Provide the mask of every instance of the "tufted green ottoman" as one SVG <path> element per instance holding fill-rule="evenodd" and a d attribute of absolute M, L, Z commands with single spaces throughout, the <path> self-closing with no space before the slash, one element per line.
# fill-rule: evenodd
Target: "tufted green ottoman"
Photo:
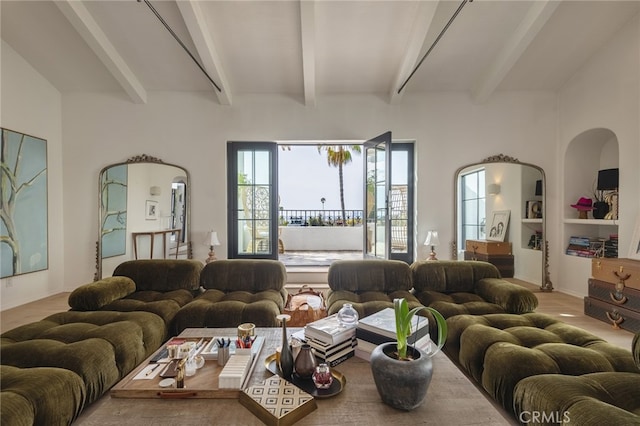
<path fill-rule="evenodd" d="M 447 319 L 449 334 L 446 346 L 449 355 L 499 403 L 509 412 L 514 413 L 513 402 L 514 388 L 522 379 L 543 374 L 557 374 L 574 376 L 598 372 L 621 372 L 640 373 L 630 351 L 608 343 L 602 339 L 584 330 L 564 323 L 548 315 L 533 313 L 520 315 L 494 314 L 479 316 L 461 315 Z"/>
<path fill-rule="evenodd" d="M 519 422 L 535 425 L 554 425 L 561 422 L 583 426 L 616 425 L 640 425 L 640 374 L 623 372 L 603 372 L 572 376 L 546 374 L 529 377 L 522 380 L 516 385 L 514 393 L 514 410 Z M 632 345 L 633 353 L 636 363 L 640 367 L 640 332 L 634 338 Z"/>
<path fill-rule="evenodd" d="M 0 375 L 2 379 L 2 390 L 0 394 L 0 424 L 16 426 L 47 425 L 69 425 L 78 415 L 84 406 L 85 396 L 85 389 L 84 384 L 80 377 L 71 371 L 59 368 L 38 367 L 34 368 L 21 368 L 4 365 L 0 365 Z"/>

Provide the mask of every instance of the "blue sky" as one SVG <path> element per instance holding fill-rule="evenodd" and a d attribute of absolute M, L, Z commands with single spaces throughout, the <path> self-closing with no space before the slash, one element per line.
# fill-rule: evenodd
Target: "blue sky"
<path fill-rule="evenodd" d="M 322 209 L 321 197 L 326 199 L 324 206 L 325 210 L 340 209 L 339 185 L 338 168 L 328 166 L 326 158 L 326 150 L 318 154 L 317 145 L 294 145 L 287 149 L 278 151 L 279 186 L 280 204 L 284 209 Z M 362 209 L 363 199 L 363 154 L 355 152 L 353 156 L 353 161 L 344 167 L 344 185 L 345 209 Z"/>

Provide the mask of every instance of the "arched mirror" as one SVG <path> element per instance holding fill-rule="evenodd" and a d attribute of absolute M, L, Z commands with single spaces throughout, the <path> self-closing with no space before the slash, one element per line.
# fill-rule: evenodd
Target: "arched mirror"
<path fill-rule="evenodd" d="M 108 165 L 101 170 L 98 181 L 99 187 L 99 232 L 97 248 L 95 280 L 110 276 L 117 265 L 127 260 L 156 258 L 192 258 L 190 228 L 190 184 L 188 171 L 180 166 L 166 163 L 157 158 L 145 155 L 133 157 L 122 163 Z"/>
<path fill-rule="evenodd" d="M 486 158 L 480 162 L 463 166 L 457 170 L 454 179 L 454 236 L 452 259 L 483 260 L 495 264 L 505 278 L 514 278 L 535 284 L 539 284 L 542 291 L 553 291 L 548 271 L 548 245 L 546 237 L 545 190 L 545 175 L 543 169 L 535 165 L 521 162 L 517 159 L 500 154 Z"/>

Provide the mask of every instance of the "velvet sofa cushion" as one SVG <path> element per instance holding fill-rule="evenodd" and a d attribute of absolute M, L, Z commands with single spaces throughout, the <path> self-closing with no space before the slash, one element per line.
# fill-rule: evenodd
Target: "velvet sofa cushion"
<path fill-rule="evenodd" d="M 262 259 L 258 260 L 240 259 L 229 259 L 225 260 L 218 260 L 207 264 L 203 269 L 200 275 L 200 286 L 206 290 L 211 289 L 218 290 L 224 293 L 236 291 L 242 291 L 253 293 L 270 290 L 274 290 L 279 292 L 283 290 L 287 279 L 286 268 L 282 262 L 274 260 Z M 283 297 L 286 301 L 286 292 Z"/>
<path fill-rule="evenodd" d="M 101 309 L 104 306 L 114 301 L 128 296 L 136 291 L 136 285 L 134 281 L 127 277 L 108 277 L 97 281 L 83 285 L 75 289 L 69 296 L 68 301 L 69 305 L 73 310 L 82 311 L 92 311 Z"/>
<path fill-rule="evenodd" d="M 570 376 L 555 374 L 543 374 L 525 378 L 517 383 L 514 392 L 514 408 L 515 416 L 522 424 L 543 425 L 556 425 L 563 421 L 568 424 L 585 425 L 640 425 L 640 374 L 620 372 L 601 372 L 575 376 Z M 536 413 L 538 421 L 531 421 Z M 542 413 L 546 414 L 546 418 L 542 417 Z"/>
<path fill-rule="evenodd" d="M 630 351 L 611 344 L 584 330 L 564 323 L 549 315 L 533 313 L 519 315 L 507 314 L 494 314 L 479 316 L 463 315 L 447 318 L 449 332 L 444 351 L 453 359 L 500 404 L 509 411 L 513 411 L 513 393 L 517 383 L 527 377 L 545 374 L 579 375 L 597 372 L 625 372 L 640 373 Z M 456 355 L 456 347 L 459 351 Z"/>
<path fill-rule="evenodd" d="M 154 314 L 146 312 L 134 312 L 128 313 L 97 311 L 91 312 L 76 312 L 70 311 L 54 314 L 40 321 L 23 325 L 3 333 L 0 337 L 0 346 L 3 364 L 22 368 L 39 367 L 55 367 L 62 368 L 75 372 L 84 381 L 88 403 L 94 401 L 144 360 L 163 343 L 166 333 L 166 326 L 162 319 Z"/>
<path fill-rule="evenodd" d="M 22 368 L 6 365 L 0 365 L 0 375 L 2 379 L 2 390 L 0 394 L 0 424 L 15 426 L 48 425 L 67 425 L 72 423 L 83 409 L 86 399 L 84 382 L 76 373 L 66 369 L 46 367 Z"/>
<path fill-rule="evenodd" d="M 457 293 L 461 292 L 476 293 L 476 283 L 485 278 L 501 278 L 499 271 L 495 266 L 487 262 L 471 261 L 428 261 L 424 260 L 415 262 L 410 266 L 414 290 L 418 293 L 425 291 L 433 291 L 441 293 Z"/>
<path fill-rule="evenodd" d="M 267 290 L 254 293 L 239 291 L 225 293 L 218 290 L 211 289 L 206 291 L 180 310 L 175 316 L 173 322 L 173 334 L 178 334 L 187 328 L 214 327 L 236 327 L 240 324 L 248 322 L 260 327 L 274 327 L 279 326 L 279 321 L 275 318 L 283 311 L 284 305 L 281 293 L 275 290 Z"/>
<path fill-rule="evenodd" d="M 199 286 L 200 271 L 203 269 L 203 263 L 197 260 L 179 259 L 144 259 L 142 260 L 133 260 L 124 262 L 117 266 L 113 273 L 113 276 L 123 276 L 131 278 L 135 283 L 137 292 L 146 291 L 152 291 L 164 293 L 176 290 L 183 289 L 189 291 L 196 291 Z"/>
<path fill-rule="evenodd" d="M 532 312 L 538 306 L 538 301 L 534 293 L 523 287 L 500 278 L 500 273 L 495 266 L 487 262 L 469 261 L 418 261 L 411 264 L 411 269 L 414 292 L 417 298 L 423 305 L 432 307 L 440 312 L 446 318 L 456 315 L 467 314 L 479 315 L 497 313 L 523 313 Z"/>
<path fill-rule="evenodd" d="M 405 262 L 394 260 L 383 260 L 374 259 L 370 260 L 339 260 L 332 263 L 328 270 L 328 285 L 332 291 L 346 291 L 358 294 L 369 292 L 376 292 L 388 294 L 397 291 L 410 291 L 413 285 L 409 266 Z"/>

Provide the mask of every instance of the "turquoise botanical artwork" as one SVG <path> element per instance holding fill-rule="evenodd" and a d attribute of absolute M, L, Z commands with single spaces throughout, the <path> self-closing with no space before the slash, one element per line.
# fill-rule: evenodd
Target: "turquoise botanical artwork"
<path fill-rule="evenodd" d="M 101 254 L 102 258 L 106 258 L 125 254 L 126 250 L 127 204 L 127 190 L 128 168 L 126 164 L 110 167 L 101 174 L 101 180 L 100 184 L 101 192 L 101 214 L 102 222 L 101 226 L 102 250 Z"/>
<path fill-rule="evenodd" d="M 0 224 L 0 278 L 9 277 L 48 269 L 48 216 L 47 183 L 47 140 L 2 128 L 0 148 L 1 162 L 0 179 L 1 183 L 0 194 L 1 219 Z"/>

